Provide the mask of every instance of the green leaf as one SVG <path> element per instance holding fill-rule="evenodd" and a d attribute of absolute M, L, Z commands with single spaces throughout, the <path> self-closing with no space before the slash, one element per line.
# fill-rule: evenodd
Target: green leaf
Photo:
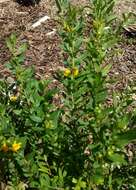
<path fill-rule="evenodd" d="M 27 49 L 27 44 L 25 43 L 23 44 L 19 47 L 17 51 L 17 55 L 19 55 L 25 53 L 25 52 Z"/>
<path fill-rule="evenodd" d="M 18 56 L 17 59 L 18 64 L 23 63 L 25 59 L 25 56 L 22 54 Z"/>
<path fill-rule="evenodd" d="M 98 103 L 104 102 L 107 96 L 107 92 L 108 91 L 104 90 L 103 91 L 96 94 L 95 101 Z"/>
<path fill-rule="evenodd" d="M 93 178 L 94 184 L 101 185 L 104 183 L 104 176 L 97 174 L 93 176 Z"/>
<path fill-rule="evenodd" d="M 72 182 L 76 184 L 77 183 L 77 179 L 74 178 L 73 177 Z"/>
<path fill-rule="evenodd" d="M 109 64 L 107 65 L 103 68 L 101 72 L 102 72 L 102 76 L 106 76 L 109 72 L 112 66 L 112 64 Z"/>
<path fill-rule="evenodd" d="M 13 46 L 10 40 L 8 38 L 6 41 L 6 44 L 8 48 L 10 51 L 11 53 L 13 50 Z"/>
<path fill-rule="evenodd" d="M 107 14 L 108 15 L 112 10 L 114 6 L 115 2 L 110 0 L 109 2 L 110 3 L 106 5 L 105 14 Z"/>
<path fill-rule="evenodd" d="M 14 54 L 15 47 L 17 42 L 16 35 L 15 34 L 11 34 L 11 36 L 6 40 L 6 44 L 11 53 Z"/>
<path fill-rule="evenodd" d="M 20 115 L 22 111 L 23 110 L 15 110 L 13 111 L 16 115 Z"/>
<path fill-rule="evenodd" d="M 40 162 L 38 163 L 39 165 L 39 170 L 40 172 L 48 174 L 49 173 L 49 169 L 48 168 L 45 164 L 44 162 Z"/>
<path fill-rule="evenodd" d="M 59 13 L 60 11 L 61 13 L 62 9 L 61 5 L 60 0 L 55 0 L 58 10 Z"/>
<path fill-rule="evenodd" d="M 115 144 L 118 145 L 119 147 L 123 147 L 128 144 L 132 142 L 132 141 L 136 141 L 136 128 L 135 128 L 133 129 L 132 129 L 124 133 L 120 134 L 117 136 L 116 135 Z"/>
<path fill-rule="evenodd" d="M 58 126 L 58 122 L 60 114 L 60 111 L 55 111 L 57 112 L 54 112 L 51 114 L 51 118 L 53 122 L 54 127 L 56 128 Z"/>
<path fill-rule="evenodd" d="M 38 123 L 42 122 L 42 118 L 39 117 L 35 115 L 31 115 L 30 117 L 32 121 L 33 119 L 33 121 Z"/>
<path fill-rule="evenodd" d="M 78 38 L 78 40 L 74 42 L 74 47 L 75 49 L 79 49 L 82 43 L 82 38 Z"/>
<path fill-rule="evenodd" d="M 111 22 L 113 21 L 118 17 L 114 15 L 109 15 L 107 19 L 107 24 L 113 23 Z"/>
<path fill-rule="evenodd" d="M 113 162 L 117 164 L 126 164 L 127 163 L 124 158 L 124 155 L 116 153 L 114 153 L 108 156 L 108 158 Z"/>
<path fill-rule="evenodd" d="M 129 121 L 129 120 L 127 116 L 124 116 L 118 120 L 117 123 L 117 127 L 121 129 L 126 129 L 127 125 L 128 127 Z"/>

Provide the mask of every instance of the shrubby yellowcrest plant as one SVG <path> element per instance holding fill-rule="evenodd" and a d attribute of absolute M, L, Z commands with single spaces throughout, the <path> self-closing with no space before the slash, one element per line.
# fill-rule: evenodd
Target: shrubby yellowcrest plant
<path fill-rule="evenodd" d="M 108 76 L 111 66 L 110 64 L 105 65 L 104 61 L 110 48 L 117 42 L 118 36 L 117 36 L 120 28 L 113 28 L 113 24 L 116 20 L 116 18 L 113 14 L 113 9 L 115 1 L 107 0 L 92 0 L 89 5 L 82 9 L 78 15 L 78 9 L 67 2 L 67 11 L 60 12 L 61 31 L 59 32 L 63 42 L 62 46 L 67 58 L 64 62 L 67 66 L 69 68 L 81 65 L 80 74 L 77 72 L 78 78 L 66 77 L 64 81 L 60 80 L 63 84 L 65 89 L 63 102 L 64 110 L 61 124 L 64 128 L 65 132 L 65 141 L 63 141 L 63 149 L 64 165 L 70 176 L 78 180 L 82 175 L 82 180 L 86 182 L 86 186 L 82 189 L 97 189 L 95 190 L 104 189 L 122 189 L 128 179 L 124 176 L 120 179 L 122 172 L 121 168 L 129 165 L 128 159 L 124 147 L 126 145 L 132 140 L 136 139 L 135 135 L 131 135 L 136 129 L 129 129 L 129 123 L 131 123 L 131 119 L 134 112 L 127 112 L 127 108 L 133 101 L 129 99 L 130 92 L 125 91 L 126 95 L 123 98 L 122 93 L 118 94 L 122 101 L 118 101 L 117 95 L 113 94 L 113 103 L 109 108 L 106 104 L 108 94 L 107 83 L 110 83 Z M 91 30 L 87 37 L 83 37 L 83 27 L 85 22 L 83 22 L 83 12 L 86 8 L 90 9 L 90 18 L 92 22 Z M 76 30 L 65 30 L 73 27 Z M 69 69 L 68 76 L 73 72 Z M 131 186 L 128 181 L 127 187 Z M 78 188 L 80 189 L 83 187 L 79 185 Z"/>
<path fill-rule="evenodd" d="M 55 171 L 54 160 L 52 160 L 53 156 L 58 162 L 58 155 L 60 150 L 58 141 L 61 128 L 56 131 L 59 114 L 59 112 L 52 103 L 53 96 L 57 91 L 54 89 L 49 90 L 48 86 L 50 81 L 41 79 L 40 81 L 35 78 L 34 68 L 25 68 L 21 65 L 23 62 L 25 57 L 24 54 L 27 48 L 27 44 L 23 44 L 19 47 L 16 46 L 17 40 L 16 36 L 13 33 L 7 40 L 7 45 L 12 55 L 9 61 L 6 66 L 8 67 L 11 72 L 11 76 L 13 79 L 13 83 L 9 83 L 6 77 L 0 80 L 0 124 L 1 128 L 0 135 L 0 141 L 1 145 L 0 150 L 0 165 L 2 162 L 2 167 L 1 180 L 4 184 L 10 184 L 11 188 L 19 187 L 20 182 L 27 183 L 25 187 L 43 189 L 52 186 L 56 187 L 57 183 L 55 179 L 49 178 L 53 175 L 50 173 Z M 45 177 L 46 174 L 50 181 L 51 184 L 49 184 Z M 49 166 L 50 164 L 54 168 L 52 171 Z M 55 175 L 59 172 L 56 170 Z M 48 163 L 48 158 L 51 162 Z M 54 179 L 54 183 L 52 182 Z"/>

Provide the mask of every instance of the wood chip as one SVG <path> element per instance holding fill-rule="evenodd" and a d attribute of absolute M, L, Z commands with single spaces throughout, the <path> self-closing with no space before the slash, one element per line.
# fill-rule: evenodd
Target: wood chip
<path fill-rule="evenodd" d="M 32 25 L 32 28 L 36 28 L 37 27 L 40 25 L 42 25 L 40 24 L 46 21 L 47 20 L 51 18 L 49 16 L 45 16 L 41 18 L 36 22 Z"/>

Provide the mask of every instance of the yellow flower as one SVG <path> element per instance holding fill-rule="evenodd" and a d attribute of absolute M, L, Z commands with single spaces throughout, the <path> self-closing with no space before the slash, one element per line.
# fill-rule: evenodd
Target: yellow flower
<path fill-rule="evenodd" d="M 6 143 L 4 143 L 1 148 L 2 151 L 4 152 L 8 152 L 9 148 Z"/>
<path fill-rule="evenodd" d="M 68 68 L 64 70 L 64 76 L 67 77 L 71 74 L 70 68 L 69 70 Z"/>
<path fill-rule="evenodd" d="M 77 77 L 79 73 L 79 71 L 77 67 L 75 67 L 72 69 L 72 73 L 74 77 Z"/>
<path fill-rule="evenodd" d="M 52 121 L 50 120 L 51 121 L 46 121 L 45 124 L 46 128 L 53 128 L 54 126 Z"/>
<path fill-rule="evenodd" d="M 67 26 L 67 27 L 66 31 L 69 32 L 74 32 L 74 28 L 70 26 Z"/>
<path fill-rule="evenodd" d="M 113 155 L 114 151 L 113 150 L 109 150 L 108 153 L 109 156 Z"/>
<path fill-rule="evenodd" d="M 12 95 L 11 97 L 10 95 L 10 101 L 15 102 L 17 100 L 17 96 Z"/>
<path fill-rule="evenodd" d="M 64 23 L 64 30 L 68 32 L 74 32 L 75 29 L 71 26 L 65 22 Z"/>
<path fill-rule="evenodd" d="M 13 145 L 12 143 L 12 148 L 10 149 L 14 152 L 17 152 L 21 147 L 21 143 L 16 143 L 16 141 L 14 141 Z"/>

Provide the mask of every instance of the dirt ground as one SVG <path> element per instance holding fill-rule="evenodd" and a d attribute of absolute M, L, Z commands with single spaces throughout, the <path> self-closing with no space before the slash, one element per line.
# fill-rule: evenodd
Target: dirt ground
<path fill-rule="evenodd" d="M 0 72 L 1 76 L 4 72 L 4 75 L 8 74 L 3 66 L 5 62 L 9 60 L 9 53 L 5 45 L 5 40 L 11 33 L 15 32 L 17 35 L 20 42 L 27 42 L 29 47 L 26 53 L 25 65 L 35 65 L 36 67 L 37 75 L 52 76 L 55 71 L 62 65 L 61 52 L 59 45 L 60 40 L 57 32 L 50 35 L 47 34 L 57 28 L 57 24 L 55 21 L 56 14 L 55 1 L 51 0 L 41 0 L 40 4 L 34 7 L 24 7 L 19 5 L 15 2 L 11 0 L 5 1 L 1 0 L 0 3 L 0 65 Z M 124 88 L 129 82 L 136 81 L 136 37 L 131 38 L 124 35 L 122 42 L 118 46 L 120 54 L 112 59 L 113 67 L 111 74 L 111 76 L 115 76 L 117 79 L 116 88 Z M 130 11 L 136 13 L 136 4 L 135 0 L 125 0 L 121 1 L 119 0 L 116 6 L 116 13 L 120 16 L 122 12 L 126 12 Z M 39 26 L 33 29 L 31 25 L 45 15 L 47 15 L 51 18 Z M 71 2 L 82 3 L 86 3 L 88 0 L 82 0 L 78 1 L 74 0 Z"/>

